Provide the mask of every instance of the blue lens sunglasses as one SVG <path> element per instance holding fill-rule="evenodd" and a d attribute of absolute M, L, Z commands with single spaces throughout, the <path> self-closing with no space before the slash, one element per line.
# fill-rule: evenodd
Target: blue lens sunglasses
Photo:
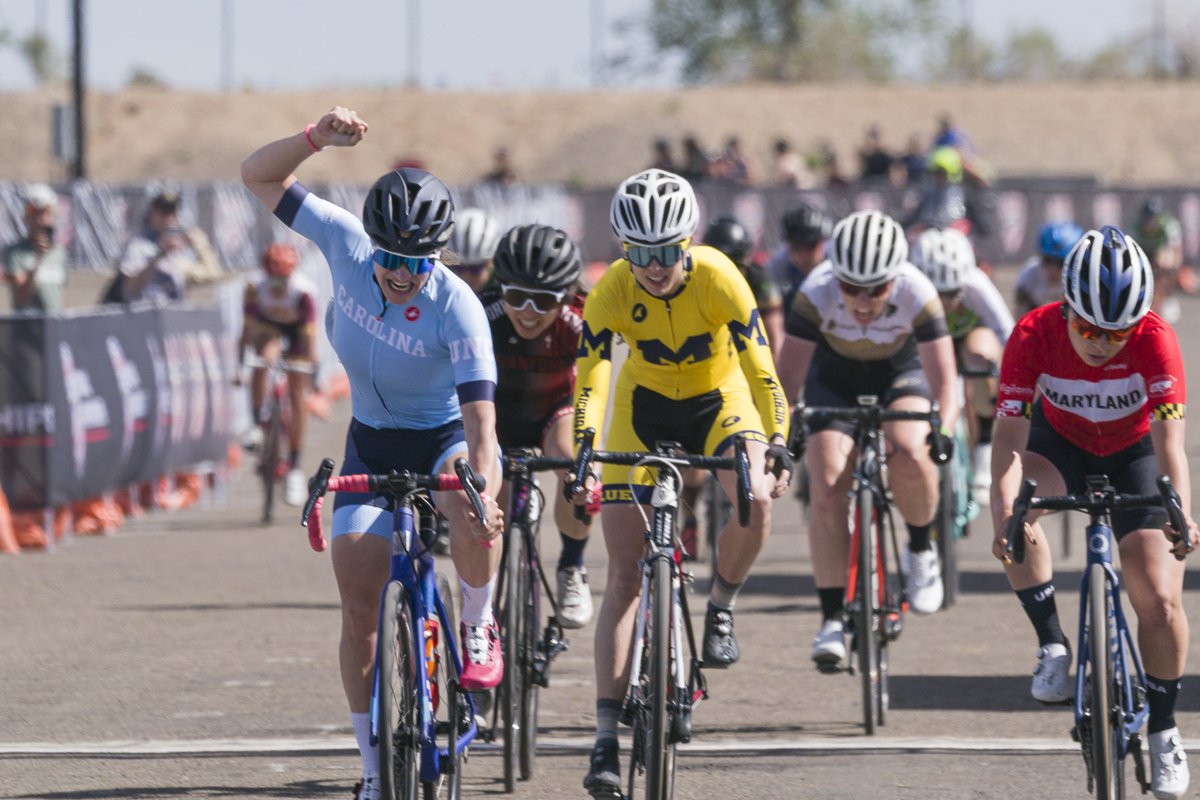
<path fill-rule="evenodd" d="M 433 257 L 425 256 L 407 256 L 376 248 L 373 255 L 373 262 L 386 271 L 394 271 L 402 267 L 407 268 L 410 273 L 415 276 L 431 272 L 436 262 Z"/>

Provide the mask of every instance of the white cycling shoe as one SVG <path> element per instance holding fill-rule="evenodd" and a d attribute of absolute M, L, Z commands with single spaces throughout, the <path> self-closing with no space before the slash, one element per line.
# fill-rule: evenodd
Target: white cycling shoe
<path fill-rule="evenodd" d="M 307 498 L 307 480 L 303 471 L 295 467 L 287 472 L 284 479 L 284 502 L 290 506 L 302 506 Z"/>
<path fill-rule="evenodd" d="M 1058 704 L 1070 700 L 1074 694 L 1074 687 L 1070 677 L 1070 650 L 1065 644 L 1052 643 L 1039 648 L 1037 656 L 1038 662 L 1033 671 L 1031 693 L 1035 700 L 1049 704 Z"/>
<path fill-rule="evenodd" d="M 927 551 L 913 552 L 907 547 L 902 547 L 901 558 L 901 568 L 907 577 L 907 586 L 910 608 L 915 612 L 921 614 L 932 614 L 941 608 L 944 598 L 944 588 L 942 580 L 940 563 L 936 549 L 931 546 Z"/>
<path fill-rule="evenodd" d="M 1151 786 L 1154 796 L 1160 800 L 1178 800 L 1184 796 L 1189 786 L 1190 776 L 1186 754 L 1181 741 L 1178 728 L 1176 727 L 1148 735 L 1151 767 Z"/>
<path fill-rule="evenodd" d="M 839 671 L 847 658 L 847 651 L 844 639 L 844 623 L 839 619 L 830 619 L 825 621 L 812 643 L 811 658 L 821 672 Z"/>

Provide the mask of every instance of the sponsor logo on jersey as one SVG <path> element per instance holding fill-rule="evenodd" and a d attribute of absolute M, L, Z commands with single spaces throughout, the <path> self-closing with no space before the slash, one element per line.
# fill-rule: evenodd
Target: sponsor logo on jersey
<path fill-rule="evenodd" d="M 677 351 L 673 349 L 659 339 L 638 340 L 634 343 L 647 363 L 655 365 L 663 365 L 669 363 L 680 365 L 687 362 L 698 363 L 711 357 L 713 337 L 710 333 L 705 333 L 688 337 Z"/>
<path fill-rule="evenodd" d="M 1032 387 L 1027 387 L 1006 383 L 1001 383 L 999 387 L 1000 394 L 1014 395 L 1018 397 L 1033 398 L 1035 389 Z"/>
<path fill-rule="evenodd" d="M 761 346 L 767 346 L 767 340 L 761 324 L 760 315 L 758 309 L 753 309 L 750 314 L 747 324 L 743 325 L 737 320 L 731 320 L 728 324 L 736 348 L 739 352 L 743 351 L 749 341 Z"/>
<path fill-rule="evenodd" d="M 637 303 L 632 307 L 631 316 L 634 321 L 639 323 L 645 320 L 648 315 L 648 309 L 643 303 Z"/>
<path fill-rule="evenodd" d="M 588 323 L 584 321 L 580 336 L 580 343 L 577 357 L 582 358 L 588 356 L 592 352 L 596 352 L 600 359 L 611 360 L 613 332 L 606 328 L 601 330 L 597 333 L 593 333 Z"/>
<path fill-rule="evenodd" d="M 448 342 L 452 365 L 464 360 L 494 360 L 492 341 L 490 336 L 466 337 Z"/>
<path fill-rule="evenodd" d="M 737 415 L 731 415 L 723 419 L 720 424 L 722 428 L 728 428 L 735 425 L 741 421 L 741 417 Z"/>
<path fill-rule="evenodd" d="M 1027 404 L 1026 402 L 1018 399 L 1007 399 L 1000 402 L 998 406 L 998 416 L 1024 416 L 1024 409 Z"/>
<path fill-rule="evenodd" d="M 1176 382 L 1176 378 L 1171 375 L 1164 374 L 1152 378 L 1147 388 L 1148 395 L 1152 397 L 1164 396 L 1171 392 Z"/>
<path fill-rule="evenodd" d="M 1141 374 L 1135 374 L 1120 378 L 1095 381 L 1061 379 L 1043 375 L 1040 382 L 1044 399 L 1055 408 L 1078 416 L 1092 422 L 1106 422 L 1124 418 L 1144 407 L 1147 401 L 1145 386 Z"/>
<path fill-rule="evenodd" d="M 405 309 L 404 314 L 405 319 L 411 322 L 419 319 L 421 314 L 420 309 L 416 306 L 410 306 Z"/>

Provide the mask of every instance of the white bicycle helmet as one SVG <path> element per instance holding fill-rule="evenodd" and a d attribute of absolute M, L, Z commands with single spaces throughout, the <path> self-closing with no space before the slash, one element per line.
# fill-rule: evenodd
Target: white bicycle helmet
<path fill-rule="evenodd" d="M 903 229 L 897 221 L 882 212 L 868 210 L 855 212 L 840 220 L 834 227 L 828 247 L 829 257 L 839 278 L 849 283 L 861 286 L 872 286 L 890 281 L 900 264 L 904 263 L 908 255 L 908 247 Z"/>
<path fill-rule="evenodd" d="M 693 236 L 699 221 L 699 207 L 693 188 L 687 180 L 675 174 L 660 169 L 649 169 L 626 179 L 615 192 L 610 209 L 610 222 L 616 236 L 626 244 L 653 246 L 676 244 Z"/>
<path fill-rule="evenodd" d="M 920 235 L 911 254 L 911 262 L 928 276 L 939 293 L 954 293 L 961 289 L 970 273 L 976 266 L 973 248 L 967 236 L 957 229 L 949 228 L 943 230 L 930 228 Z"/>
<path fill-rule="evenodd" d="M 1089 230 L 1072 248 L 1066 257 L 1062 276 L 1064 297 L 1071 309 L 1082 318 L 1099 327 L 1114 330 L 1129 328 L 1141 320 L 1150 309 L 1153 291 L 1153 271 L 1147 255 L 1136 241 L 1115 226 L 1104 226 L 1098 230 Z"/>
<path fill-rule="evenodd" d="M 464 265 L 482 264 L 493 258 L 501 233 L 495 220 L 480 208 L 466 208 L 456 214 L 456 222 L 448 248 L 459 256 Z"/>

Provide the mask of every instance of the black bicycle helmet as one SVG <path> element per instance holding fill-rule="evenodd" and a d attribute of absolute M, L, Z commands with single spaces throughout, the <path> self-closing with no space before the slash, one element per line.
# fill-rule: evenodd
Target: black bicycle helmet
<path fill-rule="evenodd" d="M 494 274 L 500 283 L 552 290 L 564 290 L 573 286 L 581 275 L 582 263 L 578 247 L 564 231 L 547 225 L 529 224 L 512 228 L 501 238 L 493 257 Z"/>
<path fill-rule="evenodd" d="M 406 167 L 388 173 L 379 178 L 371 188 L 364 203 L 362 218 L 365 230 L 375 245 L 381 249 L 407 256 L 429 256 L 442 249 L 449 240 L 454 224 L 454 203 L 448 188 L 440 179 L 421 169 Z"/>
<path fill-rule="evenodd" d="M 797 246 L 811 245 L 829 238 L 832 232 L 833 224 L 832 218 L 822 210 L 806 205 L 802 205 L 785 213 L 782 218 L 782 231 L 785 241 Z"/>
<path fill-rule="evenodd" d="M 703 244 L 713 247 L 726 255 L 734 262 L 738 264 L 745 263 L 752 249 L 752 245 L 749 234 L 745 227 L 735 219 L 727 216 L 715 218 L 706 228 L 703 238 Z"/>

